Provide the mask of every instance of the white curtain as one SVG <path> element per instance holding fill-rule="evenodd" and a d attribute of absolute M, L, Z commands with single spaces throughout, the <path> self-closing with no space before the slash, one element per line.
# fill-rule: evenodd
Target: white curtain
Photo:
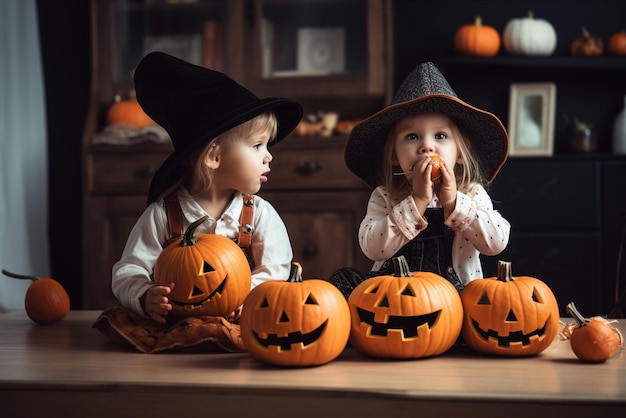
<path fill-rule="evenodd" d="M 19 273 L 49 278 L 48 221 L 48 174 L 45 105 L 36 0 L 0 0 L 0 268 Z M 0 274 L 0 307 L 6 310 L 24 309 L 24 295 L 30 281 L 12 279 Z"/>

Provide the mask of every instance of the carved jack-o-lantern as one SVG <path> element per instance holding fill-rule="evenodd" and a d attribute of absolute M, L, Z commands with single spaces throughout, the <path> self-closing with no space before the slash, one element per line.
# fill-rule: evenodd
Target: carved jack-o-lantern
<path fill-rule="evenodd" d="M 194 235 L 194 231 L 207 217 L 203 217 L 190 225 L 181 240 L 168 245 L 159 256 L 154 267 L 154 283 L 167 286 L 171 283 L 176 284 L 168 297 L 172 307 L 171 314 L 178 317 L 199 316 L 205 315 L 226 316 L 241 305 L 250 291 L 251 283 L 251 271 L 245 255 L 240 247 L 231 240 L 223 236 L 212 234 L 202 234 Z"/>
<path fill-rule="evenodd" d="M 257 359 L 271 364 L 283 366 L 311 366 L 324 364 L 336 358 L 343 350 L 348 340 L 350 329 L 350 314 L 346 300 L 338 289 L 326 281 L 317 279 L 302 280 L 300 264 L 294 263 L 288 281 L 266 281 L 255 287 L 245 300 L 240 321 L 242 339 L 249 353 Z"/>
<path fill-rule="evenodd" d="M 482 353 L 516 357 L 535 355 L 547 348 L 557 335 L 559 324 L 559 311 L 556 299 L 549 287 L 539 279 L 531 277 L 513 277 L 511 273 L 511 263 L 500 261 L 498 265 L 498 277 L 475 280 L 469 283 L 461 294 L 464 310 L 464 320 L 462 333 L 464 340 L 471 348 Z"/>
<path fill-rule="evenodd" d="M 351 312 L 351 332 L 350 341 L 357 350 L 374 357 L 395 358 L 417 358 L 438 355 L 448 350 L 458 338 L 461 330 L 463 314 L 461 301 L 457 291 L 451 283 L 437 274 L 426 272 L 410 272 L 406 259 L 402 256 L 393 259 L 396 274 L 373 277 L 364 281 L 353 290 L 348 300 Z"/>

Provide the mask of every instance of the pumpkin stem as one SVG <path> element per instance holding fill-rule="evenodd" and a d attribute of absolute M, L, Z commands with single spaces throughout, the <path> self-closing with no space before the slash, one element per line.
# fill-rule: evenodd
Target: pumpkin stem
<path fill-rule="evenodd" d="M 40 279 L 39 277 L 32 275 L 22 275 L 10 272 L 4 269 L 2 269 L 2 273 L 7 276 L 10 277 L 20 279 L 29 279 L 33 281 L 34 282 Z"/>
<path fill-rule="evenodd" d="M 529 10 L 528 13 L 528 18 L 530 19 L 534 19 L 534 12 L 531 10 Z"/>
<path fill-rule="evenodd" d="M 197 240 L 194 235 L 195 229 L 209 217 L 205 215 L 191 224 L 189 226 L 185 232 L 180 245 L 182 247 L 190 245 L 194 245 Z"/>
<path fill-rule="evenodd" d="M 508 282 L 514 281 L 514 279 L 512 273 L 512 264 L 511 262 L 499 260 L 498 263 L 498 274 L 497 278 L 501 281 Z"/>
<path fill-rule="evenodd" d="M 577 309 L 575 306 L 574 302 L 570 302 L 566 307 L 567 312 L 574 318 L 576 322 L 578 327 L 581 327 L 585 325 L 589 320 L 584 317 Z"/>
<path fill-rule="evenodd" d="M 591 37 L 591 35 L 587 28 L 583 26 L 582 29 L 582 34 L 585 39 Z"/>
<path fill-rule="evenodd" d="M 412 272 L 411 274 L 410 268 L 404 256 L 396 257 L 392 259 L 394 266 L 394 277 L 412 277 Z"/>
<path fill-rule="evenodd" d="M 302 268 L 299 262 L 292 262 L 289 277 L 287 281 L 292 283 L 301 282 L 303 281 L 302 276 Z"/>
<path fill-rule="evenodd" d="M 482 26 L 482 20 L 481 16 L 476 16 L 475 19 L 475 26 Z"/>

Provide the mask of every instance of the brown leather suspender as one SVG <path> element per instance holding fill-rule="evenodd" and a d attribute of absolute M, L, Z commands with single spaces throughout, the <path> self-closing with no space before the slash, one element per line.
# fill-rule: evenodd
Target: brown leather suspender
<path fill-rule="evenodd" d="M 164 199 L 164 203 L 167 217 L 170 236 L 168 243 L 175 239 L 179 238 L 183 233 L 183 216 L 180 204 L 177 198 L 176 193 L 172 193 Z M 254 212 L 254 195 L 243 194 L 243 206 L 240 217 L 240 229 L 237 242 L 240 247 L 244 249 L 250 246 L 251 242 L 253 214 Z"/>

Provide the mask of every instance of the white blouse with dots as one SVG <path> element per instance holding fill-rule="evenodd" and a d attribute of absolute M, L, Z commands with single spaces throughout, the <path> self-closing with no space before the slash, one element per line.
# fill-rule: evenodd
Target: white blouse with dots
<path fill-rule="evenodd" d="M 476 183 L 468 194 L 457 192 L 456 207 L 444 223 L 455 232 L 452 251 L 453 266 L 461 281 L 466 284 L 475 279 L 483 277 L 479 254 L 491 256 L 496 255 L 505 249 L 508 243 L 510 231 L 510 224 L 498 211 L 494 210 L 491 198 L 483 187 Z M 403 246 L 428 227 L 428 222 L 419 211 L 411 194 L 400 202 L 392 202 L 389 194 L 384 186 L 379 186 L 371 194 L 366 215 L 359 228 L 359 243 L 364 254 L 375 262 L 371 270 L 379 270 L 385 260 L 389 259 Z M 441 207 L 436 197 L 428 207 Z"/>

